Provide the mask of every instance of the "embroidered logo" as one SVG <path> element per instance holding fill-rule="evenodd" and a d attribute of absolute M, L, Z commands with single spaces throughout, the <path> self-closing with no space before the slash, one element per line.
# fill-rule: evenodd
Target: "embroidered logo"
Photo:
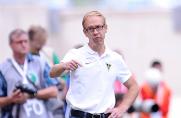
<path fill-rule="evenodd" d="M 106 63 L 106 65 L 109 72 L 111 65 L 111 64 Z"/>

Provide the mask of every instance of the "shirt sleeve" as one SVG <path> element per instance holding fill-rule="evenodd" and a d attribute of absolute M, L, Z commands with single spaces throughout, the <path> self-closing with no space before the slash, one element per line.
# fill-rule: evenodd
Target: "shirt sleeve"
<path fill-rule="evenodd" d="M 118 71 L 117 75 L 117 79 L 123 83 L 127 81 L 131 76 L 132 74 L 125 62 L 122 57 L 123 56 L 118 56 L 117 65 L 116 63 L 117 69 L 117 73 Z"/>
<path fill-rule="evenodd" d="M 76 49 L 72 49 L 69 51 L 68 52 L 61 61 L 62 62 L 67 62 L 73 60 L 77 60 L 76 57 L 77 57 L 76 54 L 76 52 L 77 54 Z"/>

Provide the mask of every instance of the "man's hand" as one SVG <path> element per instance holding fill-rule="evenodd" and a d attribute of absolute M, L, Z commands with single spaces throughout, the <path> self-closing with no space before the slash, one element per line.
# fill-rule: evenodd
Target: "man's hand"
<path fill-rule="evenodd" d="M 82 66 L 78 61 L 72 60 L 68 62 L 63 62 L 59 64 L 54 65 L 51 69 L 50 73 L 50 77 L 53 77 L 51 78 L 56 77 L 57 77 L 61 75 L 61 74 L 65 72 L 72 71 L 76 70 L 79 66 Z"/>
<path fill-rule="evenodd" d="M 17 104 L 21 104 L 25 102 L 27 102 L 25 101 L 29 98 L 28 94 L 24 93 L 23 93 L 19 90 L 15 90 L 17 91 L 14 91 L 10 97 L 11 102 Z"/>
<path fill-rule="evenodd" d="M 109 109 L 105 112 L 107 113 L 111 113 L 110 114 L 108 118 L 122 118 L 124 114 L 124 111 L 118 108 L 118 107 L 114 107 L 116 108 Z"/>
<path fill-rule="evenodd" d="M 63 64 L 63 68 L 66 70 L 70 70 L 73 71 L 77 69 L 79 67 L 77 66 L 82 66 L 80 63 L 74 60 L 72 60 Z"/>

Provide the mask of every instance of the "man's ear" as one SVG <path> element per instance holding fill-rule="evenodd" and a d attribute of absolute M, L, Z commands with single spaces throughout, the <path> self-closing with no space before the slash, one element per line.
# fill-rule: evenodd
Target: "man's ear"
<path fill-rule="evenodd" d="M 105 27 L 105 31 L 107 34 L 107 29 L 108 29 L 107 25 L 103 26 Z"/>

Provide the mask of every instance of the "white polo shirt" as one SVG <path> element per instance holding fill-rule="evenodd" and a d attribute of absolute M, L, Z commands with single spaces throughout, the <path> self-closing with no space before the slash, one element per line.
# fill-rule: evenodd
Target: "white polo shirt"
<path fill-rule="evenodd" d="M 68 52 L 65 56 L 62 62 L 67 62 L 73 59 L 77 61 L 82 64 L 82 66 L 77 68 L 75 71 L 71 71 L 70 74 L 70 84 L 68 92 L 66 98 L 68 104 L 74 109 L 76 109 L 91 113 L 101 113 L 105 112 L 108 108 L 113 108 L 115 104 L 114 86 L 114 82 L 117 78 L 118 79 L 123 83 L 127 81 L 130 77 L 131 73 L 123 60 L 122 56 L 114 52 L 107 48 L 106 49 L 104 54 L 100 56 L 87 45 L 86 45 L 81 48 L 77 49 L 73 49 Z"/>

